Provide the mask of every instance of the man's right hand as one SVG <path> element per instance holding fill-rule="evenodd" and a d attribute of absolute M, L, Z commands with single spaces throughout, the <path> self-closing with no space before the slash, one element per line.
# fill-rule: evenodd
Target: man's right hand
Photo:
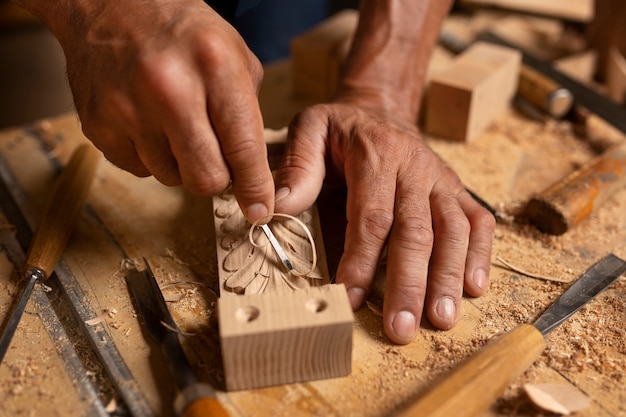
<path fill-rule="evenodd" d="M 138 176 L 152 175 L 166 185 L 182 184 L 193 193 L 209 196 L 220 192 L 232 181 L 235 194 L 248 220 L 254 221 L 272 212 L 274 203 L 274 184 L 268 164 L 263 136 L 263 124 L 256 95 L 263 76 L 262 67 L 235 29 L 201 0 L 112 1 L 95 3 L 87 0 L 72 0 L 50 7 L 49 0 L 20 0 L 21 4 L 45 20 L 65 50 L 70 85 L 84 133 L 112 163 Z"/>

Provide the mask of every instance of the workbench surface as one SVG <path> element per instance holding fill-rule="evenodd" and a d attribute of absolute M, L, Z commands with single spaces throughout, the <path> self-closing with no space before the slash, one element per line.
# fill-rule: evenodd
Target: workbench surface
<path fill-rule="evenodd" d="M 76 293 L 84 311 L 74 312 L 64 304 L 58 280 L 53 279 L 35 291 L 0 370 L 0 416 L 45 416 L 120 415 L 124 401 L 136 416 L 173 416 L 174 387 L 160 352 L 143 333 L 123 278 L 129 260 L 148 259 L 161 286 L 176 283 L 163 291 L 179 327 L 190 335 L 183 336 L 185 349 L 202 379 L 223 388 L 215 309 L 217 281 L 211 200 L 190 195 L 179 187 L 167 188 L 151 178 L 137 179 L 102 160 L 85 210 L 61 263 L 75 282 L 63 285 Z M 560 238 L 543 235 L 527 224 L 511 221 L 498 224 L 495 236 L 490 290 L 480 299 L 463 298 L 461 322 L 451 331 L 435 331 L 425 321 L 414 343 L 404 346 L 391 345 L 383 335 L 381 320 L 373 308 L 364 307 L 355 313 L 353 369 L 348 377 L 231 393 L 220 392 L 218 396 L 232 416 L 384 416 L 399 408 L 493 337 L 523 323 L 531 322 L 589 267 L 609 252 L 626 259 L 626 190 L 619 190 L 590 218 Z M 625 140 L 614 132 L 594 131 L 590 140 L 575 136 L 568 122 L 532 122 L 511 110 L 478 139 L 466 145 L 428 138 L 433 148 L 455 168 L 467 186 L 501 211 L 512 214 L 533 195 L 593 157 L 597 142 Z M 522 391 L 522 384 L 550 382 L 575 386 L 594 400 L 577 416 L 626 416 L 626 281 L 624 277 L 548 336 L 546 351 L 522 377 L 517 379 L 486 415 L 543 415 Z M 0 155 L 24 198 L 23 206 L 38 214 L 61 164 L 65 163 L 76 144 L 84 141 L 76 115 L 71 114 L 0 133 Z M 278 128 L 286 125 L 293 114 L 307 103 L 290 96 L 288 63 L 280 62 L 268 66 L 260 100 L 268 127 Z M 6 242 L 0 254 L 0 322 L 3 326 L 22 284 Z M 22 226 L 5 219 L 0 226 L 4 242 L 20 236 Z M 107 376 L 101 359 L 93 354 L 94 344 L 108 354 L 119 381 Z M 498 258 L 544 278 L 533 278 L 505 267 Z M 75 315 L 81 320 L 98 317 L 89 324 L 72 325 Z M 340 204 L 334 215 L 344 216 Z M 92 333 L 84 337 L 81 327 Z"/>

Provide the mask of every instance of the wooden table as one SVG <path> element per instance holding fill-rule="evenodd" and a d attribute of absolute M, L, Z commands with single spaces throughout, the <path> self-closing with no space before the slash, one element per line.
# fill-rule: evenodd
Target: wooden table
<path fill-rule="evenodd" d="M 61 276 L 35 292 L 4 362 L 0 366 L 0 416 L 42 415 L 55 416 L 107 415 L 107 411 L 128 407 L 135 416 L 171 416 L 175 392 L 162 356 L 142 330 L 123 279 L 128 260 L 148 259 L 161 285 L 178 284 L 163 290 L 180 329 L 195 335 L 182 337 L 189 357 L 202 379 L 223 387 L 215 311 L 217 275 L 210 199 L 193 196 L 178 187 L 168 188 L 150 178 L 138 179 L 102 160 L 83 216 L 57 271 Z M 368 306 L 356 311 L 352 373 L 348 377 L 239 392 L 220 392 L 219 397 L 232 416 L 382 416 L 392 413 L 490 339 L 520 323 L 531 322 L 593 263 L 610 251 L 626 259 L 626 190 L 620 190 L 591 218 L 561 237 L 549 237 L 521 223 L 499 224 L 496 229 L 490 290 L 485 297 L 463 299 L 461 321 L 452 331 L 436 331 L 425 322 L 413 344 L 394 346 L 383 336 L 381 318 Z M 577 386 L 594 400 L 579 416 L 626 416 L 626 281 L 624 277 L 548 337 L 548 349 L 486 414 L 491 416 L 542 415 L 520 389 L 526 382 L 551 382 Z M 568 123 L 551 121 L 543 124 L 527 120 L 511 110 L 472 144 L 450 143 L 429 137 L 432 147 L 455 168 L 467 186 L 492 204 L 509 213 L 524 205 L 529 197 L 595 155 L 590 142 L 574 136 Z M 27 218 L 35 219 L 59 169 L 77 143 L 85 142 L 76 115 L 70 114 L 0 133 L 0 152 L 21 206 Z M 260 98 L 268 127 L 284 127 L 294 113 L 308 103 L 291 97 L 288 62 L 269 65 Z M 27 225 L 5 220 L 0 228 L 4 242 L 0 254 L 0 323 L 4 323 L 22 285 L 15 266 L 16 241 L 28 244 Z M 497 256 L 524 270 L 548 277 L 539 280 L 503 267 Z M 79 300 L 79 308 L 67 307 L 67 297 Z M 80 324 L 99 316 L 93 325 Z M 339 208 L 334 214 L 340 220 L 344 214 Z M 616 134 L 599 132 L 601 139 Z M 93 351 L 105 352 L 104 360 Z"/>

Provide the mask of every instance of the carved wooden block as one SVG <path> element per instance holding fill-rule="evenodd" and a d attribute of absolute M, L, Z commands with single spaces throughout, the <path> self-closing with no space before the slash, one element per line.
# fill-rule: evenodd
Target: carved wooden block
<path fill-rule="evenodd" d="M 456 58 L 448 68 L 432 76 L 426 97 L 425 120 L 425 129 L 428 133 L 445 138 L 460 141 L 469 141 L 477 136 L 496 118 L 501 115 L 508 106 L 517 89 L 521 59 L 521 53 L 513 49 L 478 41 Z"/>
<path fill-rule="evenodd" d="M 250 228 L 231 191 L 227 191 L 213 199 L 220 296 L 218 303 L 218 318 L 227 390 L 238 390 L 349 375 L 351 368 L 353 314 L 344 286 L 330 284 L 318 217 L 314 206 L 297 217 L 308 227 L 314 240 L 317 259 L 314 269 L 312 245 L 302 226 L 293 220 L 276 218 L 268 224 L 296 271 L 305 275 L 290 273 L 280 260 L 263 232 L 257 228 L 252 230 L 253 245 L 249 238 Z"/>
<path fill-rule="evenodd" d="M 243 390 L 273 385 L 307 381 L 348 375 L 351 371 L 353 314 L 343 285 L 326 285 L 321 287 L 313 287 L 292 293 L 258 294 L 234 297 L 224 297 L 218 301 L 218 310 L 222 353 L 227 390 Z"/>

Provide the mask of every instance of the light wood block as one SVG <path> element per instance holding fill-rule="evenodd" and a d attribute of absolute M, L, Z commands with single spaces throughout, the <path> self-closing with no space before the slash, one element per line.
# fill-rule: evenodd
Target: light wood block
<path fill-rule="evenodd" d="M 358 21 L 358 11 L 348 9 L 338 13 L 306 32 L 294 38 L 290 45 L 292 79 L 294 93 L 300 96 L 317 99 L 328 99 L 336 89 L 340 71 L 347 56 Z"/>
<path fill-rule="evenodd" d="M 241 390 L 281 384 L 344 376 L 351 373 L 353 316 L 344 285 L 327 285 L 322 287 L 314 287 L 292 293 L 251 295 L 243 297 L 224 297 L 218 301 L 218 310 L 222 353 L 227 390 Z"/>
<path fill-rule="evenodd" d="M 460 0 L 460 4 L 466 5 L 493 6 L 505 9 L 524 12 L 534 14 L 549 16 L 563 19 L 582 22 L 588 22 L 593 19 L 595 2 L 594 0 Z"/>
<path fill-rule="evenodd" d="M 512 49 L 478 41 L 456 58 L 448 68 L 432 76 L 430 82 L 426 99 L 425 130 L 432 135 L 459 141 L 470 141 L 476 137 L 507 108 L 517 89 L 521 59 L 521 53 Z"/>

